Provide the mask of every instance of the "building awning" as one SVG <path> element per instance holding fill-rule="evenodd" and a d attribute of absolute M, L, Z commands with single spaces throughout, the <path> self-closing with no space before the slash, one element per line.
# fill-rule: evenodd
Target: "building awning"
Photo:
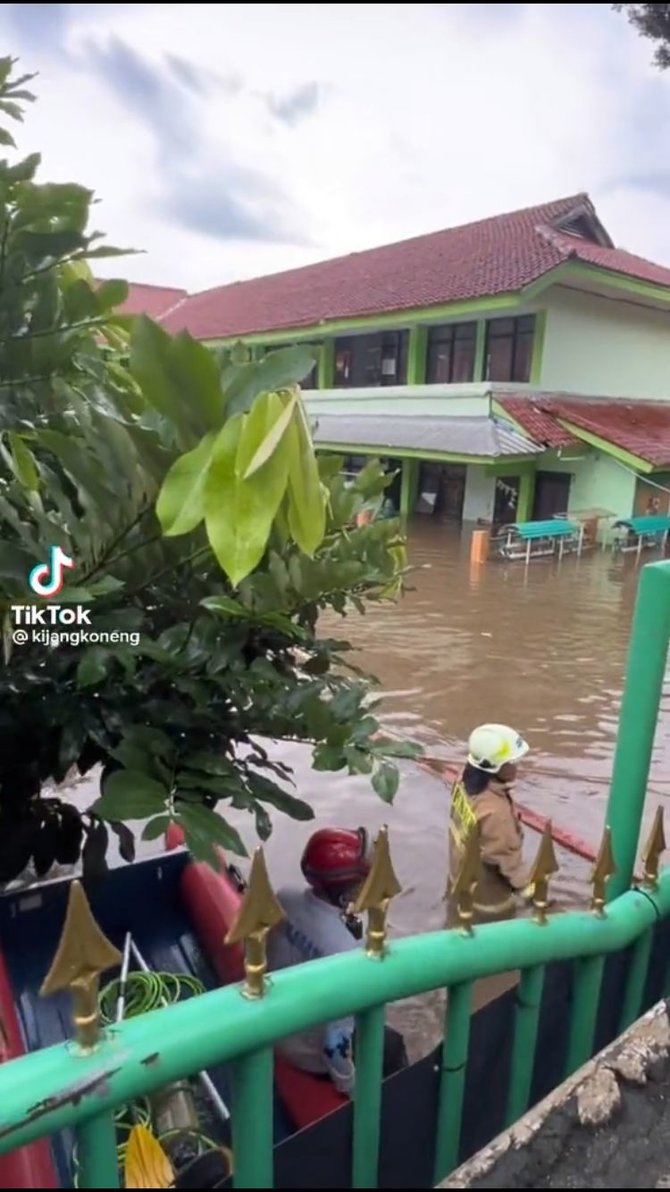
<path fill-rule="evenodd" d="M 315 444 L 344 449 L 377 450 L 389 455 L 400 455 L 405 451 L 415 455 L 484 458 L 496 459 L 507 456 L 536 456 L 543 450 L 507 423 L 497 419 L 481 417 L 441 417 L 378 415 L 339 415 L 325 414 L 312 416 Z"/>

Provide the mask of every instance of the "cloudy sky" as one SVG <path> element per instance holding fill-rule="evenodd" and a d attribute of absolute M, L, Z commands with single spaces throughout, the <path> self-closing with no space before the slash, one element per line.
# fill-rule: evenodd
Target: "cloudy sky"
<path fill-rule="evenodd" d="M 129 278 L 195 289 L 391 241 L 587 189 L 617 244 L 670 265 L 670 72 L 661 75 L 651 64 L 652 49 L 606 4 L 244 4 L 188 4 L 5 4 L 0 7 L 3 52 L 20 57 L 23 70 L 38 71 L 39 104 L 31 109 L 19 137 L 22 151 L 42 150 L 45 178 L 85 182 L 100 199 L 94 222 L 113 243 L 145 250 L 122 266 Z"/>

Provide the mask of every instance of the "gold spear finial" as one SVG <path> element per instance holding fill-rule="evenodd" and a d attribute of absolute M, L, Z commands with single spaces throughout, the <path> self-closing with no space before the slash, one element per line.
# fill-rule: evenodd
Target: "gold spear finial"
<path fill-rule="evenodd" d="M 559 866 L 555 852 L 552 833 L 552 823 L 548 821 L 544 830 L 529 880 L 529 885 L 532 890 L 532 902 L 534 909 L 534 920 L 539 925 L 545 925 L 547 921 L 547 913 L 549 905 L 548 891 L 549 881 L 552 875 L 558 872 Z"/>
<path fill-rule="evenodd" d="M 643 876 L 643 881 L 645 885 L 653 889 L 657 888 L 660 859 L 667 847 L 664 830 L 664 809 L 659 806 L 656 811 L 652 828 L 643 851 L 642 858 L 644 867 Z"/>
<path fill-rule="evenodd" d="M 252 999 L 261 998 L 265 992 L 265 976 L 267 968 L 266 946 L 268 933 L 284 919 L 285 915 L 271 887 L 263 851 L 259 846 L 254 853 L 247 888 L 237 916 L 225 939 L 227 945 L 243 942 L 245 946 L 245 958 L 244 963 L 246 980 L 242 992 L 243 996 Z"/>
<path fill-rule="evenodd" d="M 480 878 L 481 866 L 479 836 L 478 827 L 475 826 L 467 835 L 462 863 L 451 887 L 451 897 L 455 905 L 458 922 L 463 934 L 471 935 L 474 915 L 474 897 Z"/>
<path fill-rule="evenodd" d="M 95 920 L 81 884 L 76 880 L 71 883 L 65 921 L 59 944 L 50 969 L 42 984 L 39 995 L 45 997 L 60 991 L 69 991 L 74 997 L 74 1023 L 79 1044 L 87 1050 L 94 1047 L 100 1034 L 100 1019 L 98 1001 L 100 975 L 121 963 L 121 954 L 104 935 Z"/>
<path fill-rule="evenodd" d="M 394 870 L 390 854 L 388 835 L 388 829 L 385 824 L 379 832 L 374 845 L 371 869 L 351 909 L 352 913 L 358 915 L 365 911 L 368 915 L 365 950 L 368 957 L 381 959 L 386 951 L 387 929 L 387 915 L 391 899 L 401 893 L 401 887 Z"/>
<path fill-rule="evenodd" d="M 616 871 L 616 866 L 612 848 L 612 842 L 611 829 L 606 825 L 590 880 L 592 887 L 592 898 L 591 909 L 599 917 L 603 917 L 605 913 L 606 889 L 608 880 Z"/>

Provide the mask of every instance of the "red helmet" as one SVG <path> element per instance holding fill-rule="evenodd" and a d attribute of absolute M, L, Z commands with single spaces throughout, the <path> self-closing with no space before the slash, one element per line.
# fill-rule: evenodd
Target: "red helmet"
<path fill-rule="evenodd" d="M 325 828 L 319 830 L 312 835 L 306 846 L 301 859 L 301 870 L 309 885 L 315 888 L 339 886 L 346 887 L 366 877 L 369 871 L 368 846 L 367 831 L 363 828 L 351 829 Z"/>

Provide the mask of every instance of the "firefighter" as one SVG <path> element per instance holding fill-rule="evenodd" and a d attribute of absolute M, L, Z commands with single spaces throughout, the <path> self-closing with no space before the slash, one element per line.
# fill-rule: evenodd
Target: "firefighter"
<path fill-rule="evenodd" d="M 366 829 L 322 828 L 312 835 L 302 855 L 301 870 L 307 886 L 281 889 L 277 896 L 287 918 L 270 934 L 268 945 L 268 968 L 274 971 L 308 961 L 348 951 L 359 946 L 361 937 L 360 924 L 349 915 L 348 910 L 369 872 L 370 860 Z M 339 1091 L 352 1096 L 355 1080 L 355 1045 L 353 1016 L 305 1031 L 280 1041 L 278 1048 L 296 1067 L 331 1080 Z M 387 1026 L 385 1033 L 384 1060 L 384 1077 L 408 1065 L 403 1037 Z"/>
<path fill-rule="evenodd" d="M 512 796 L 518 763 L 528 751 L 528 745 L 515 730 L 505 725 L 485 724 L 475 729 L 469 737 L 467 763 L 452 791 L 449 842 L 448 927 L 458 923 L 452 885 L 461 867 L 470 833 L 477 832 L 479 837 L 480 875 L 474 897 L 474 923 L 484 923 L 513 918 L 529 896 L 527 871 L 522 856 L 523 834 Z"/>

